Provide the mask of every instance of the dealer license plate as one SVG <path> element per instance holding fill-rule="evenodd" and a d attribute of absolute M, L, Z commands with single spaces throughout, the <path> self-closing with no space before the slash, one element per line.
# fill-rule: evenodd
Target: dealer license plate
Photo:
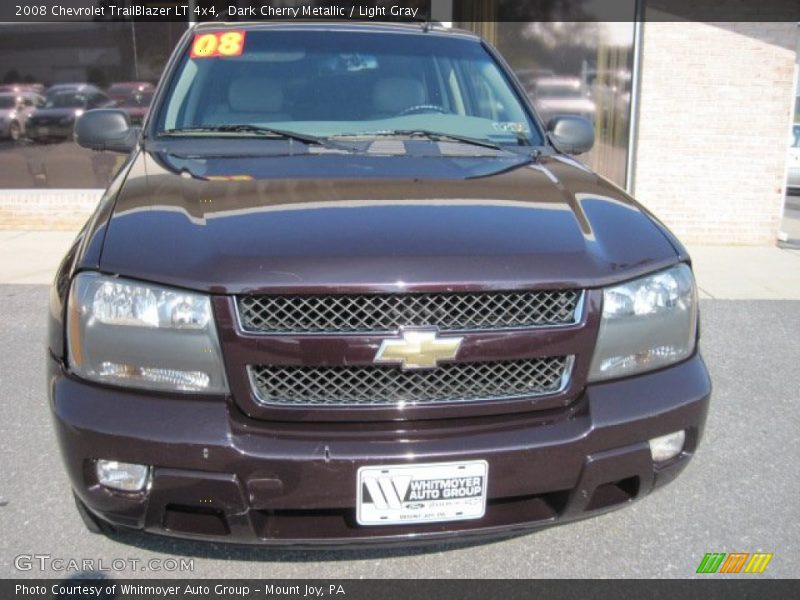
<path fill-rule="evenodd" d="M 455 521 L 481 518 L 485 514 L 488 477 L 488 463 L 482 460 L 474 461 L 427 464 L 370 466 L 359 468 L 357 479 L 357 522 L 362 525 L 379 525 Z"/>

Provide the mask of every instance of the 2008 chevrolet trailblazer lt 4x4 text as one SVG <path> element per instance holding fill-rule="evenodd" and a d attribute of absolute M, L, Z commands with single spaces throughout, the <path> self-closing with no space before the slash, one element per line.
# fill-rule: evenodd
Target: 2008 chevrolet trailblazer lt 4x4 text
<path fill-rule="evenodd" d="M 381 543 L 509 534 L 591 515 L 626 504 L 675 478 L 695 452 L 705 420 L 711 385 L 698 349 L 698 301 L 688 254 L 672 234 L 634 200 L 569 156 L 587 151 L 595 140 L 590 123 L 567 115 L 542 125 L 510 70 L 494 49 L 472 34 L 424 24 L 273 23 L 201 24 L 187 33 L 167 65 L 143 128 L 131 128 L 124 113 L 114 109 L 89 110 L 76 124 L 76 141 L 86 147 L 130 154 L 58 271 L 51 295 L 48 378 L 55 426 L 80 513 L 92 531 L 136 529 L 173 536 L 270 544 Z"/>

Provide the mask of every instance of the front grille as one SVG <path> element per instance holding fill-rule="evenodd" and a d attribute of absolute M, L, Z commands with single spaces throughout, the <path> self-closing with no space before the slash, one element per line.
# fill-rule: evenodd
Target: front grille
<path fill-rule="evenodd" d="M 452 402 L 460 403 L 532 397 L 556 393 L 564 390 L 568 384 L 573 362 L 573 356 L 562 356 L 492 362 L 447 364 L 431 370 L 403 371 L 398 367 L 356 366 L 319 367 L 307 366 L 249 366 L 250 379 L 258 401 L 263 404 L 286 406 L 378 406 L 423 405 Z"/>
<path fill-rule="evenodd" d="M 242 327 L 245 331 L 257 333 L 335 333 L 390 332 L 404 326 L 422 327 L 427 326 L 451 331 L 553 326 L 571 324 L 577 320 L 582 292 L 574 290 L 557 291 L 482 292 L 476 293 L 442 293 L 355 295 L 273 295 L 243 296 L 238 298 L 238 308 Z"/>

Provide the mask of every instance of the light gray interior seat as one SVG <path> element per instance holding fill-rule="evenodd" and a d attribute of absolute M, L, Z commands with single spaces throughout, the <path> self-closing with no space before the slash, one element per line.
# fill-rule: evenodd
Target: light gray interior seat
<path fill-rule="evenodd" d="M 268 78 L 243 78 L 233 79 L 229 87 L 227 97 L 227 103 L 221 103 L 209 111 L 205 118 L 206 124 L 226 124 L 255 123 L 291 120 L 291 116 L 284 111 L 284 91 L 280 81 Z"/>
<path fill-rule="evenodd" d="M 387 117 L 396 116 L 404 110 L 413 106 L 425 104 L 425 92 L 422 82 L 414 78 L 408 77 L 388 77 L 378 81 L 373 90 L 373 101 L 374 111 L 377 117 Z"/>

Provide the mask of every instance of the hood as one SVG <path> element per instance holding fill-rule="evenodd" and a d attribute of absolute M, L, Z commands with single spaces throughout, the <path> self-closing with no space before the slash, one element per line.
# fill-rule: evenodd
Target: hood
<path fill-rule="evenodd" d="M 215 293 L 270 291 L 354 290 L 387 291 L 437 289 L 512 289 L 520 287 L 592 287 L 628 278 L 677 262 L 677 253 L 659 226 L 631 199 L 575 161 L 561 157 L 544 157 L 532 164 L 514 159 L 482 158 L 340 155 L 214 158 L 181 161 L 143 151 L 133 161 L 110 218 L 99 261 L 101 271 Z"/>

